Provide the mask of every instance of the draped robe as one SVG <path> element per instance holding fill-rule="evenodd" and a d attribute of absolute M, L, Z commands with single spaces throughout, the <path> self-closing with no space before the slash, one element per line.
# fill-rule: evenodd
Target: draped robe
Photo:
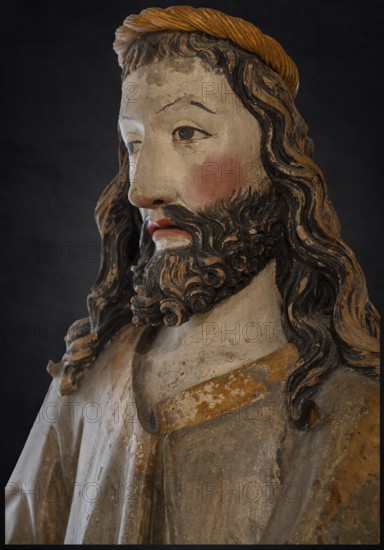
<path fill-rule="evenodd" d="M 184 390 L 151 408 L 142 399 L 133 361 L 140 330 L 129 327 L 121 332 L 100 355 L 83 380 L 77 392 L 68 396 L 59 396 L 60 368 L 51 362 L 49 366 L 53 381 L 7 488 L 6 527 L 8 543 L 42 544 L 217 543 L 374 543 L 378 541 L 378 389 L 375 381 L 340 365 L 324 383 L 314 398 L 319 408 L 319 419 L 313 428 L 301 431 L 292 426 L 287 417 L 285 384 L 299 356 L 292 343 L 263 358 Z"/>

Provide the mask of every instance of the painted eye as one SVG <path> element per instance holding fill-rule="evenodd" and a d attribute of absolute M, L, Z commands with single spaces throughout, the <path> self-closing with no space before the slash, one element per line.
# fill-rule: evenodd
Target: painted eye
<path fill-rule="evenodd" d="M 142 141 L 128 141 L 127 144 L 127 148 L 129 155 L 133 155 L 137 153 L 139 149 L 141 142 Z"/>
<path fill-rule="evenodd" d="M 188 141 L 195 141 L 199 139 L 204 139 L 211 136 L 209 133 L 190 126 L 183 126 L 175 129 L 172 134 L 173 141 L 177 142 Z"/>

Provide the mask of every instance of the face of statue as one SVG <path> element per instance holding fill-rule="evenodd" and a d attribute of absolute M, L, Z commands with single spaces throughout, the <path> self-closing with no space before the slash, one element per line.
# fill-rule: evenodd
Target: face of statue
<path fill-rule="evenodd" d="M 121 134 L 129 152 L 130 170 L 130 201 L 141 210 L 143 219 L 149 218 L 149 231 L 158 250 L 190 245 L 191 235 L 171 225 L 164 214 L 164 207 L 168 205 L 180 205 L 194 212 L 228 198 L 238 191 L 251 188 L 260 195 L 267 190 L 270 184 L 262 164 L 260 151 L 261 131 L 258 121 L 251 115 L 231 89 L 224 75 L 215 73 L 203 66 L 199 59 L 173 58 L 139 68 L 128 76 L 123 83 L 122 100 L 119 121 Z"/>
<path fill-rule="evenodd" d="M 192 314 L 208 312 L 216 303 L 243 288 L 271 259 L 280 233 L 274 189 L 263 167 L 261 157 L 261 126 L 232 91 L 224 75 L 206 69 L 198 59 L 173 58 L 139 68 L 131 73 L 124 82 L 119 122 L 121 133 L 129 153 L 130 186 L 129 200 L 142 211 L 143 224 L 138 265 L 133 267 L 136 296 L 131 299 L 134 324 L 178 325 L 189 319 Z"/>

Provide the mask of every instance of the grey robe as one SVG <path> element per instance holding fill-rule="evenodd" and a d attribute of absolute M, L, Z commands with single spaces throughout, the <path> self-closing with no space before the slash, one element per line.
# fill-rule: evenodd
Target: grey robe
<path fill-rule="evenodd" d="M 112 342 L 92 367 L 76 393 L 65 397 L 58 396 L 60 377 L 59 367 L 51 362 L 52 384 L 7 488 L 6 539 L 8 543 L 42 544 L 217 543 L 374 543 L 378 541 L 378 390 L 376 382 L 342 366 L 327 380 L 316 396 L 321 416 L 316 426 L 307 431 L 298 431 L 289 424 L 285 407 L 284 384 L 297 359 L 297 349 L 291 345 L 230 373 L 199 384 L 158 404 L 155 410 L 149 410 L 139 394 L 133 360 L 136 335 L 130 326 Z"/>

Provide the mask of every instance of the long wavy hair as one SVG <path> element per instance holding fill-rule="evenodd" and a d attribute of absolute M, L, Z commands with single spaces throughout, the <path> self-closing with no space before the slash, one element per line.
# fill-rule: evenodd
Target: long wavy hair
<path fill-rule="evenodd" d="M 328 196 L 323 174 L 312 159 L 313 145 L 307 134 L 307 126 L 295 107 L 292 96 L 279 76 L 256 56 L 225 39 L 219 39 L 201 32 L 162 31 L 143 35 L 130 48 L 123 67 L 122 79 L 139 67 L 171 57 L 199 58 L 207 68 L 224 74 L 230 86 L 248 110 L 259 121 L 262 131 L 261 150 L 263 165 L 278 194 L 284 222 L 284 235 L 276 260 L 277 284 L 283 300 L 282 321 L 286 339 L 298 347 L 299 357 L 296 367 L 286 383 L 286 403 L 290 419 L 299 429 L 309 427 L 317 415 L 312 398 L 325 379 L 342 363 L 368 376 L 379 376 L 379 316 L 368 298 L 364 275 L 351 250 L 340 237 L 339 221 Z M 88 298 L 89 317 L 75 322 L 70 328 L 66 337 L 67 350 L 61 361 L 62 371 L 61 394 L 73 393 L 87 370 L 92 366 L 100 352 L 121 328 L 131 323 L 132 316 L 130 302 L 133 294 L 131 268 L 138 256 L 141 222 L 138 210 L 128 202 L 129 176 L 129 162 L 127 150 L 119 134 L 119 172 L 100 197 L 95 214 L 102 241 L 100 272 Z"/>

